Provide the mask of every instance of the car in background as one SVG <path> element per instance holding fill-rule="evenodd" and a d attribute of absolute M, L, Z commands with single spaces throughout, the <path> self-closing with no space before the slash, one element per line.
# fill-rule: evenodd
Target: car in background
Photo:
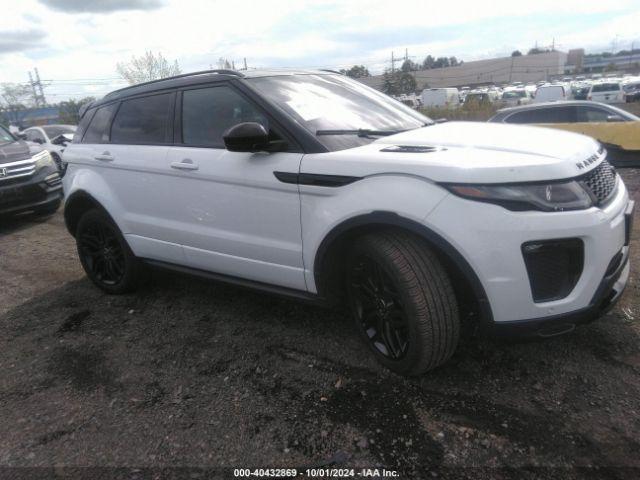
<path fill-rule="evenodd" d="M 56 211 L 60 205 L 63 197 L 61 178 L 57 168 L 49 152 L 41 148 L 34 152 L 35 147 L 30 148 L 28 144 L 15 136 L 6 129 L 0 125 L 0 216 L 8 216 L 29 211 L 33 211 L 39 214 L 50 214 Z"/>
<path fill-rule="evenodd" d="M 431 107 L 448 108 L 457 107 L 460 103 L 460 98 L 458 88 L 429 88 L 423 90 L 421 95 L 422 105 L 425 107 Z"/>
<path fill-rule="evenodd" d="M 640 80 L 635 82 L 629 83 L 623 85 L 624 95 L 625 101 L 628 103 L 640 101 Z"/>
<path fill-rule="evenodd" d="M 502 93 L 499 103 L 503 106 L 508 107 L 521 105 L 528 104 L 532 102 L 532 98 L 528 91 L 524 88 L 506 88 Z"/>
<path fill-rule="evenodd" d="M 609 103 L 620 103 L 624 102 L 622 86 L 620 82 L 605 81 L 592 84 L 588 93 L 587 100 L 591 100 L 596 102 Z"/>
<path fill-rule="evenodd" d="M 582 84 L 577 85 L 573 85 L 571 88 L 571 93 L 572 99 L 577 100 L 587 100 L 588 94 L 590 89 L 590 85 Z"/>
<path fill-rule="evenodd" d="M 465 105 L 476 104 L 489 104 L 493 103 L 497 100 L 497 96 L 494 92 L 484 91 L 470 91 L 466 96 L 464 102 Z"/>
<path fill-rule="evenodd" d="M 568 92 L 564 85 L 545 84 L 538 87 L 534 99 L 534 103 L 553 101 L 560 101 L 567 100 L 568 96 Z"/>
<path fill-rule="evenodd" d="M 74 125 L 50 125 L 31 127 L 24 130 L 19 134 L 20 137 L 29 142 L 37 143 L 50 153 L 54 161 L 60 170 L 62 170 L 62 153 L 67 144 L 71 142 L 77 127 Z"/>
<path fill-rule="evenodd" d="M 499 110 L 489 121 L 495 123 L 526 124 L 532 124 L 576 132 L 590 136 L 600 141 L 609 150 L 609 161 L 616 166 L 640 166 L 640 118 L 615 106 L 591 101 L 566 101 L 562 102 L 550 102 L 503 109 Z"/>

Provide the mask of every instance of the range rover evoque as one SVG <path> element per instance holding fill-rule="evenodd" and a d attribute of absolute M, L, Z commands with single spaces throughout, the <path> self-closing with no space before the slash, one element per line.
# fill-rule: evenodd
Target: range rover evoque
<path fill-rule="evenodd" d="M 65 152 L 65 219 L 88 277 L 100 288 L 114 294 L 132 290 L 143 278 L 144 265 L 152 264 L 321 302 L 345 301 L 350 307 L 358 330 L 374 355 L 385 365 L 400 374 L 417 375 L 446 362 L 457 346 L 461 319 L 470 318 L 497 331 L 518 331 L 545 336 L 560 334 L 594 318 L 613 305 L 623 291 L 629 275 L 628 250 L 633 206 L 623 182 L 606 160 L 606 152 L 596 141 L 581 135 L 535 127 L 457 122 L 435 124 L 429 118 L 354 80 L 328 71 L 216 71 L 188 74 L 117 90 L 90 106 L 84 114 L 73 142 Z"/>
<path fill-rule="evenodd" d="M 62 189 L 62 183 L 56 166 L 50 154 L 37 146 L 31 150 L 25 142 L 17 138 L 6 129 L 0 125 L 0 217 L 8 216 L 31 211 L 41 214 L 49 214 L 55 212 L 59 207 L 63 198 Z"/>

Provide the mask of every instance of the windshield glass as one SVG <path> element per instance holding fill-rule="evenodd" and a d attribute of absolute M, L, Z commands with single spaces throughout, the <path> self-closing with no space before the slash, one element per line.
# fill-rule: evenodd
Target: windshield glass
<path fill-rule="evenodd" d="M 592 88 L 592 92 L 598 92 L 615 91 L 620 90 L 620 85 L 616 83 L 604 83 L 602 84 L 594 84 Z"/>
<path fill-rule="evenodd" d="M 263 95 L 282 108 L 315 135 L 319 131 L 353 130 L 400 131 L 418 128 L 434 122 L 416 111 L 391 98 L 356 81 L 342 75 L 293 75 L 251 78 L 247 80 Z M 340 150 L 355 147 L 375 141 L 375 136 L 328 134 L 324 132 L 317 138 L 330 150 Z"/>
<path fill-rule="evenodd" d="M 509 91 L 507 92 L 503 92 L 502 98 L 505 99 L 509 99 L 522 98 L 526 97 L 526 92 L 524 91 Z"/>
<path fill-rule="evenodd" d="M 0 126 L 0 144 L 1 144 L 7 143 L 15 141 L 15 139 L 11 133 L 4 128 L 4 127 Z"/>
<path fill-rule="evenodd" d="M 75 126 L 65 125 L 53 125 L 51 126 L 43 126 L 42 128 L 50 139 L 54 139 L 56 137 L 63 134 L 73 134 L 77 128 Z"/>

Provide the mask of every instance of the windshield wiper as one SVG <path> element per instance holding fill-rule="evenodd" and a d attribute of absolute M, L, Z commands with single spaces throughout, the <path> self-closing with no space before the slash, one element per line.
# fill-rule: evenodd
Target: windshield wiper
<path fill-rule="evenodd" d="M 397 134 L 403 132 L 407 130 L 384 130 L 362 129 L 337 129 L 335 130 L 320 130 L 316 131 L 316 135 L 320 136 L 333 135 L 356 135 L 360 137 L 379 136 L 387 136 Z"/>

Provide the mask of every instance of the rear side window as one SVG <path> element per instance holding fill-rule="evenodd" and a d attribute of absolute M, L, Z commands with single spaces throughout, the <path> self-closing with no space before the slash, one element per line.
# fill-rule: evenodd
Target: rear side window
<path fill-rule="evenodd" d="M 82 117 L 76 130 L 73 137 L 73 142 L 78 143 L 82 141 L 82 138 L 86 130 L 88 125 L 92 118 L 95 113 L 95 109 L 91 109 L 86 111 Z"/>
<path fill-rule="evenodd" d="M 553 107 L 551 108 L 540 108 L 516 113 L 508 117 L 505 122 L 509 123 L 527 124 L 534 123 L 570 123 L 575 121 L 574 107 Z"/>
<path fill-rule="evenodd" d="M 602 109 L 588 106 L 589 107 L 579 107 L 578 109 L 577 122 L 606 122 L 611 113 Z"/>
<path fill-rule="evenodd" d="M 183 143 L 189 145 L 219 147 L 224 147 L 223 135 L 226 130 L 239 123 L 248 122 L 256 122 L 262 124 L 268 132 L 269 126 L 267 117 L 263 114 L 250 102 L 230 87 L 226 86 L 213 87 L 184 91 L 182 101 L 182 127 Z"/>
<path fill-rule="evenodd" d="M 168 143 L 167 139 L 172 136 L 170 131 L 173 106 L 173 93 L 167 93 L 123 101 L 114 120 L 111 131 L 111 142 L 123 144 L 159 144 Z"/>
<path fill-rule="evenodd" d="M 109 129 L 112 117 L 115 111 L 117 104 L 111 104 L 99 108 L 94 115 L 84 136 L 82 143 L 109 143 Z"/>

